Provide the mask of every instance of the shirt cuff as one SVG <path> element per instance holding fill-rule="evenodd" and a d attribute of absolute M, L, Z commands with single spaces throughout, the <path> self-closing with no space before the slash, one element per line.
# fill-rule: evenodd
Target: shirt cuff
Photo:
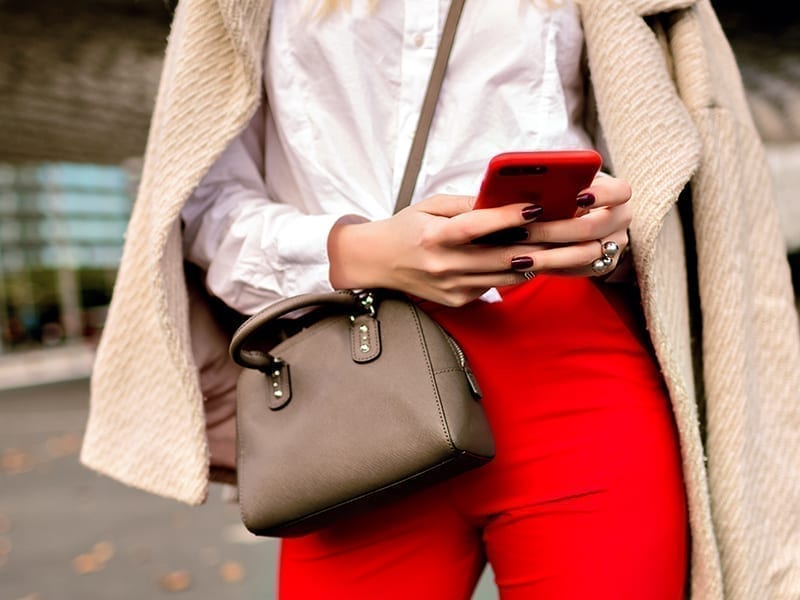
<path fill-rule="evenodd" d="M 251 249 L 247 242 L 229 272 L 218 272 L 218 268 L 209 269 L 209 281 L 213 291 L 237 310 L 246 314 L 253 314 L 280 299 L 300 294 L 333 291 L 329 279 L 329 262 L 327 250 L 327 241 L 331 227 L 340 219 L 342 215 L 304 215 L 298 218 L 286 219 L 277 230 L 265 230 L 260 240 L 250 239 Z"/>

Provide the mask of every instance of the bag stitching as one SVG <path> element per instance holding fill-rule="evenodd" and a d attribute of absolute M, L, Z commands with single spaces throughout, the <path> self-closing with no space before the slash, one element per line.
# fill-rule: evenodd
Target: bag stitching
<path fill-rule="evenodd" d="M 416 327 L 419 340 L 424 352 L 423 354 L 427 365 L 430 379 L 435 396 L 437 407 L 444 436 L 451 450 L 457 450 L 450 435 L 436 379 L 427 344 L 422 330 L 417 307 L 408 302 L 405 306 L 411 313 Z"/>

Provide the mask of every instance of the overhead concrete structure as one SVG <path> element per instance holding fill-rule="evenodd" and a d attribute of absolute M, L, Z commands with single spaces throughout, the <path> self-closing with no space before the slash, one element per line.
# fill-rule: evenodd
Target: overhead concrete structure
<path fill-rule="evenodd" d="M 157 88 L 171 14 L 160 0 L 76 0 L 72 2 L 57 0 L 20 1 L 0 0 L 0 162 L 64 161 L 115 164 L 143 153 L 149 120 Z"/>

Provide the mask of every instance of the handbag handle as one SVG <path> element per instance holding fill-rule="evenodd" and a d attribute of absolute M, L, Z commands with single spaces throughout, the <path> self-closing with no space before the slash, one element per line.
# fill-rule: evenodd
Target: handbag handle
<path fill-rule="evenodd" d="M 241 366 L 253 369 L 266 369 L 272 364 L 274 359 L 269 353 L 262 350 L 256 350 L 246 349 L 246 342 L 258 332 L 260 340 L 270 339 L 269 331 L 265 337 L 264 327 L 271 325 L 276 331 L 280 330 L 280 318 L 299 310 L 321 306 L 340 307 L 343 312 L 348 309 L 354 313 L 370 312 L 370 307 L 373 301 L 371 293 L 360 295 L 348 290 L 341 290 L 332 292 L 311 294 L 303 294 L 287 298 L 271 305 L 247 319 L 234 333 L 229 348 L 230 355 L 235 362 Z"/>

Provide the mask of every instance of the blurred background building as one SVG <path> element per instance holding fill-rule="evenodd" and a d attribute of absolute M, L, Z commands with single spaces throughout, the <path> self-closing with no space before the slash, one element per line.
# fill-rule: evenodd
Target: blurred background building
<path fill-rule="evenodd" d="M 69 163 L 35 163 L 26 165 L 0 165 L 0 322 L 3 332 L 0 349 L 4 352 L 40 346 L 51 346 L 78 339 L 94 340 L 102 327 L 116 271 L 121 255 L 121 243 L 130 213 L 132 192 L 127 172 L 120 167 Z"/>
<path fill-rule="evenodd" d="M 92 345 L 101 331 L 129 216 L 175 0 L 77 0 L 67 3 L 56 0 L 0 0 L 0 251 L 0 354 L 7 356 L 22 350 Z M 797 276 L 800 272 L 800 9 L 796 5 L 780 6 L 773 0 L 758 2 L 722 0 L 714 3 L 740 63 L 754 117 L 767 146 L 776 181 L 789 258 Z"/>

